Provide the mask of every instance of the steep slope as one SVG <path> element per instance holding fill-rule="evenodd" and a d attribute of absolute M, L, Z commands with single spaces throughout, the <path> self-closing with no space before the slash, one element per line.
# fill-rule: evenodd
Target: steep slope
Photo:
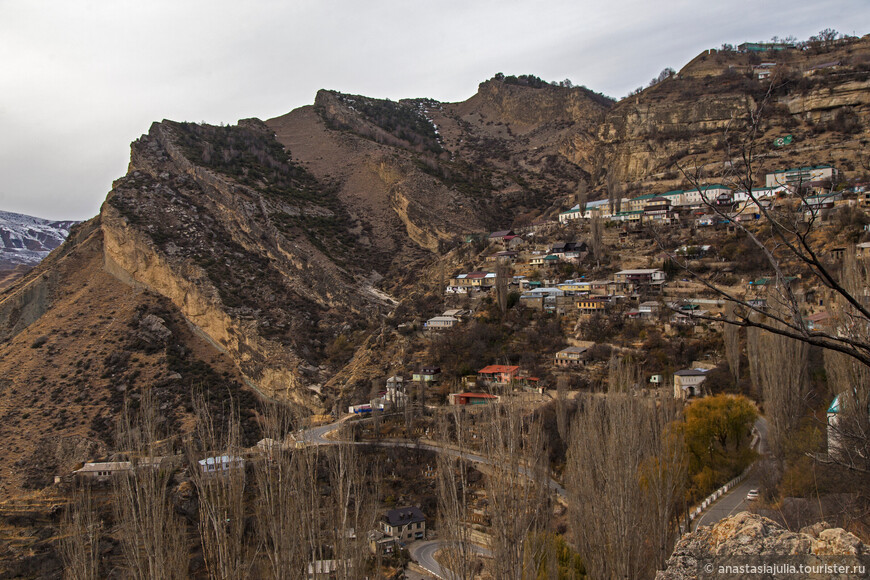
<path fill-rule="evenodd" d="M 305 107 L 266 122 L 295 159 L 319 179 L 331 182 L 353 218 L 359 219 L 374 252 L 395 252 L 404 247 L 387 233 L 398 231 L 418 245 L 431 250 L 458 234 L 507 227 L 549 206 L 553 198 L 572 189 L 585 170 L 566 161 L 560 150 L 571 145 L 567 137 L 591 140 L 612 102 L 583 88 L 570 89 L 542 83 L 521 85 L 499 76 L 481 84 L 476 95 L 463 103 L 442 103 L 424 98 L 395 102 L 320 90 L 312 107 Z"/>
<path fill-rule="evenodd" d="M 860 170 L 864 163 L 862 140 L 866 140 L 870 113 L 870 39 L 865 37 L 822 48 L 780 51 L 764 54 L 709 50 L 696 57 L 674 76 L 618 103 L 608 114 L 598 133 L 595 146 L 565 152 L 572 162 L 589 167 L 599 185 L 608 173 L 636 188 L 655 182 L 662 189 L 681 186 L 681 177 L 674 163 L 686 167 L 703 165 L 712 177 L 727 171 L 726 127 L 733 133 L 741 131 L 751 111 L 762 105 L 762 120 L 757 137 L 758 170 L 765 171 L 798 166 L 831 163 L 846 171 Z M 794 144 L 780 149 L 772 147 L 774 138 L 793 134 Z M 573 140 L 586 141 L 581 133 Z M 771 75 L 759 80 L 759 73 Z"/>
<path fill-rule="evenodd" d="M 73 228 L 68 242 L 0 296 L 0 323 L 4 331 L 0 345 L 0 433 L 3 443 L 0 455 L 0 498 L 18 494 L 23 489 L 38 489 L 53 482 L 53 475 L 66 473 L 82 461 L 112 453 L 114 428 L 126 397 L 134 404 L 143 388 L 152 388 L 160 409 L 161 427 L 168 433 L 180 432 L 188 421 L 191 391 L 201 389 L 208 392 L 216 416 L 221 416 L 230 397 L 246 410 L 256 406 L 252 393 L 241 387 L 242 380 L 232 360 L 199 336 L 170 301 L 149 291 L 125 284 L 104 270 L 104 237 L 99 217 Z M 243 416 L 248 441 L 256 441 L 257 428 L 247 411 Z"/>

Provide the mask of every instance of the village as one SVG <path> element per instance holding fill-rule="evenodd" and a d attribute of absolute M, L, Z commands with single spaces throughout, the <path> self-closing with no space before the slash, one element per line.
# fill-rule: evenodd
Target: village
<path fill-rule="evenodd" d="M 688 402 L 732 390 L 722 339 L 727 300 L 697 276 L 697 272 L 718 273 L 717 283 L 763 312 L 785 284 L 800 301 L 807 329 L 823 328 L 831 322 L 817 285 L 795 277 L 778 280 L 757 261 L 748 263 L 739 256 L 748 249 L 734 246 L 735 225 L 758 220 L 760 212 L 787 203 L 812 220 L 825 221 L 842 208 L 862 207 L 868 203 L 862 186 L 834 188 L 838 171 L 829 165 L 776 171 L 767 175 L 765 188 L 753 189 L 752 195 L 717 184 L 621 200 L 615 205 L 608 200 L 580 204 L 558 215 L 558 219 L 466 238 L 458 252 L 470 268 L 452 273 L 437 299 L 442 304 L 435 316 L 401 323 L 398 328 L 414 345 L 418 366 L 394 368 L 388 377 L 373 381 L 369 397 L 309 418 L 303 426 L 280 440 L 265 438 L 250 448 L 191 460 L 169 446 L 165 455 L 89 462 L 70 473 L 55 477 L 56 486 L 77 481 L 103 485 L 135 470 L 182 470 L 189 461 L 190 479 L 207 482 L 210 478 L 244 477 L 251 464 L 270 461 L 273 455 L 347 440 L 433 451 L 446 446 L 437 433 L 446 419 L 469 421 L 462 449 L 483 454 L 487 428 L 480 413 L 492 405 L 519 405 L 528 414 L 586 391 L 607 391 L 607 382 L 619 374 L 633 395 Z M 431 541 L 426 519 L 432 519 L 435 506 L 424 497 L 434 496 L 435 462 L 431 457 L 416 491 L 394 476 L 395 498 L 380 511 L 377 526 L 365 534 L 370 553 L 379 557 L 398 557 L 408 546 L 422 546 Z M 469 487 L 466 525 L 486 545 L 492 523 L 487 510 L 487 493 L 481 483 Z M 460 348 L 451 348 L 451 342 L 475 328 L 477 333 L 499 325 L 511 328 L 500 338 L 499 349 L 484 349 L 476 361 Z M 329 577 L 340 564 L 332 558 L 310 561 L 308 578 Z M 845 247 L 831 246 L 825 258 L 832 263 L 843 259 Z M 463 351 L 461 366 L 438 352 Z M 833 401 L 828 414 L 829 426 L 836 424 L 838 403 Z M 870 253 L 870 242 L 855 245 L 858 255 Z M 512 342 L 514 335 L 527 333 L 526 342 Z"/>

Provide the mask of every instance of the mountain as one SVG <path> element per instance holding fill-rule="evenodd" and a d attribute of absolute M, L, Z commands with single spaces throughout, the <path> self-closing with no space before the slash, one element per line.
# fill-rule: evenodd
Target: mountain
<path fill-rule="evenodd" d="M 0 435 L 6 443 L 0 459 L 0 494 L 43 485 L 54 474 L 97 449 L 111 450 L 112 426 L 124 402 L 153 387 L 167 431 L 176 432 L 189 424 L 191 390 L 206 390 L 217 415 L 230 399 L 242 409 L 246 442 L 257 441 L 257 397 L 283 400 L 306 412 L 324 412 L 368 397 L 374 377 L 416 361 L 424 347 L 397 332 L 397 324 L 435 312 L 442 303 L 444 280 L 468 264 L 466 235 L 524 226 L 569 206 L 581 179 L 590 184 L 590 199 L 603 196 L 608 175 L 618 178 L 630 192 L 665 191 L 682 183 L 674 164 L 721 157 L 720 135 L 732 118 L 745 118 L 747 106 L 768 94 L 753 75 L 756 65 L 743 53 L 705 53 L 671 78 L 617 103 L 583 87 L 554 86 L 533 76 L 496 76 L 479 84 L 476 95 L 461 103 L 442 103 L 429 99 L 385 100 L 320 90 L 311 104 L 269 120 L 249 119 L 221 127 L 163 120 L 131 145 L 129 171 L 115 182 L 98 216 L 70 228 L 68 239 L 28 273 L 0 291 Z M 795 82 L 769 97 L 771 113 L 764 138 L 791 131 L 797 146 L 767 153 L 769 162 L 794 166 L 834 160 L 850 177 L 858 175 L 859 142 L 868 125 L 867 85 L 870 42 L 862 39 L 829 54 L 797 53 L 786 58 Z M 823 59 L 839 61 L 836 70 L 803 75 Z"/>
<path fill-rule="evenodd" d="M 72 221 L 52 221 L 16 213 L 0 211 L 0 288 L 10 283 L 47 256 L 49 252 L 61 245 L 68 235 L 71 227 L 78 222 Z"/>

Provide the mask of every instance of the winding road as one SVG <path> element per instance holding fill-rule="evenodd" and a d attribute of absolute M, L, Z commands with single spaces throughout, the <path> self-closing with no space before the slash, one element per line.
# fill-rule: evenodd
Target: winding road
<path fill-rule="evenodd" d="M 444 570 L 437 561 L 434 556 L 436 552 L 444 547 L 446 543 L 436 540 L 415 542 L 409 546 L 409 551 L 412 559 L 425 569 L 438 578 L 446 580 L 453 580 L 454 576 L 449 570 Z M 492 554 L 490 550 L 470 543 L 473 552 L 485 556 L 491 557 Z"/>
<path fill-rule="evenodd" d="M 760 482 L 760 477 L 757 470 L 753 469 L 744 481 L 724 495 L 707 509 L 704 513 L 693 521 L 691 527 L 693 531 L 702 525 L 711 525 L 736 513 L 751 508 L 746 499 L 747 493 L 752 489 L 758 489 Z M 763 418 L 758 418 L 754 426 L 758 437 L 758 452 L 763 456 L 767 451 L 767 421 Z"/>

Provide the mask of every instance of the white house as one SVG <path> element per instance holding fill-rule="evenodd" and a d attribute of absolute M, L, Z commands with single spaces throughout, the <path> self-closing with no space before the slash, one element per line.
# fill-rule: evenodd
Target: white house
<path fill-rule="evenodd" d="M 133 469 L 130 461 L 123 461 L 121 462 L 87 462 L 79 469 L 72 472 L 75 476 L 88 479 L 105 480 L 116 474 L 129 472 Z"/>
<path fill-rule="evenodd" d="M 695 397 L 701 395 L 701 385 L 706 378 L 707 370 L 703 369 L 684 369 L 674 373 L 674 397 L 678 399 L 685 399 Z"/>
<path fill-rule="evenodd" d="M 204 473 L 211 474 L 225 473 L 233 470 L 244 469 L 245 462 L 242 457 L 226 455 L 220 455 L 222 456 L 210 457 L 198 461 L 200 468 Z"/>
<path fill-rule="evenodd" d="M 816 166 L 802 167 L 776 171 L 766 174 L 766 187 L 787 186 L 792 188 L 812 182 L 823 181 L 833 181 L 838 175 L 837 169 L 830 165 L 820 165 Z"/>
<path fill-rule="evenodd" d="M 459 322 L 459 319 L 453 316 L 437 316 L 427 320 L 424 327 L 428 330 L 438 330 L 451 328 Z"/>

